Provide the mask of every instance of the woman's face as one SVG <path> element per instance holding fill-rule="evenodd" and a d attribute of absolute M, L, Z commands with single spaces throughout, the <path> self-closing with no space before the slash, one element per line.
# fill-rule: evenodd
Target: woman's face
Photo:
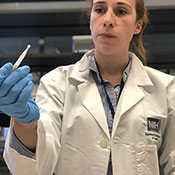
<path fill-rule="evenodd" d="M 136 21 L 136 17 L 135 0 L 93 0 L 93 4 L 91 12 L 90 21 L 90 28 L 95 47 L 96 51 L 102 53 L 100 54 L 109 55 L 113 55 L 119 53 L 128 52 L 130 43 L 132 39 L 134 34 L 138 34 L 141 30 L 142 25 L 142 21 Z"/>

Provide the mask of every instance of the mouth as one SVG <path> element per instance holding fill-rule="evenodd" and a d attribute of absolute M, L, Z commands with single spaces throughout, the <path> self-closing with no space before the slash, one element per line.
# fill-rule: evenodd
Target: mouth
<path fill-rule="evenodd" d="M 99 36 L 103 38 L 116 38 L 116 36 L 110 33 L 102 33 L 97 36 Z"/>

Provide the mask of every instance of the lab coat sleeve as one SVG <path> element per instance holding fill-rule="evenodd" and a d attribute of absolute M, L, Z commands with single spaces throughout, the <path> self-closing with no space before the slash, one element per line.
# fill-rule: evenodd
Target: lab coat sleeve
<path fill-rule="evenodd" d="M 63 73 L 61 69 L 56 69 L 47 74 L 41 79 L 37 94 L 36 101 L 40 109 L 40 120 L 38 121 L 38 125 L 37 130 L 38 136 L 35 159 L 19 154 L 16 150 L 10 147 L 10 142 L 13 129 L 13 118 L 12 120 L 10 129 L 5 145 L 4 158 L 6 162 L 8 167 L 13 175 L 52 175 L 54 172 L 58 162 L 59 154 L 61 146 L 60 144 L 61 128 L 61 124 L 64 99 L 64 86 L 65 82 Z"/>
<path fill-rule="evenodd" d="M 63 112 L 64 103 L 65 83 L 65 76 L 64 71 L 61 67 L 52 71 L 43 77 L 41 79 L 39 88 L 37 93 L 36 102 L 38 105 L 40 109 L 40 119 L 38 122 L 38 139 L 36 152 L 37 170 L 38 174 L 41 175 L 48 175 L 53 174 L 57 165 L 59 157 L 59 155 L 61 147 L 60 141 Z"/>
<path fill-rule="evenodd" d="M 166 127 L 163 137 L 163 142 L 161 148 L 159 149 L 160 161 L 160 169 L 161 175 L 175 175 L 175 80 L 173 80 L 169 85 L 167 89 L 167 93 L 168 115 Z"/>
<path fill-rule="evenodd" d="M 27 157 L 20 154 L 14 149 L 10 147 L 11 138 L 13 130 L 13 119 L 11 119 L 11 125 L 9 130 L 8 135 L 6 139 L 4 154 L 4 159 L 10 171 L 13 175 L 36 175 L 36 160 L 32 158 Z"/>

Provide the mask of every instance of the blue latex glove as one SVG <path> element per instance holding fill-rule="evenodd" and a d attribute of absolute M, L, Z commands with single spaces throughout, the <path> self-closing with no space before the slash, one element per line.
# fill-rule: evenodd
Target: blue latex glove
<path fill-rule="evenodd" d="M 18 121 L 24 123 L 30 123 L 39 119 L 39 115 L 40 116 L 38 107 L 32 98 L 31 95 L 33 87 L 34 86 L 32 80 L 32 74 L 28 73 L 30 72 L 30 68 L 28 66 L 24 66 L 19 68 L 12 72 L 13 66 L 11 63 L 7 63 L 2 67 L 0 69 L 0 111 L 14 118 Z"/>

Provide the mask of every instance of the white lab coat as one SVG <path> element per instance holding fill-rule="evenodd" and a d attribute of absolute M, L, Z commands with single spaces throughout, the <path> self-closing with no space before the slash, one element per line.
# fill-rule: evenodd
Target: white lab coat
<path fill-rule="evenodd" d="M 6 143 L 4 156 L 7 164 L 14 175 L 52 175 L 53 171 L 57 175 L 106 175 L 110 152 L 112 151 L 113 175 L 175 175 L 175 88 L 174 77 L 144 66 L 134 54 L 130 53 L 132 60 L 131 71 L 123 90 L 115 114 L 115 118 L 113 124 L 113 129 L 111 138 L 109 132 L 105 114 L 97 86 L 92 75 L 89 70 L 85 70 L 88 57 L 91 51 L 83 56 L 79 62 L 74 65 L 60 67 L 52 71 L 43 77 L 40 84 L 36 101 L 40 108 L 41 118 L 38 122 L 38 140 L 36 152 L 36 160 L 28 158 L 19 154 L 9 147 L 10 133 Z"/>

